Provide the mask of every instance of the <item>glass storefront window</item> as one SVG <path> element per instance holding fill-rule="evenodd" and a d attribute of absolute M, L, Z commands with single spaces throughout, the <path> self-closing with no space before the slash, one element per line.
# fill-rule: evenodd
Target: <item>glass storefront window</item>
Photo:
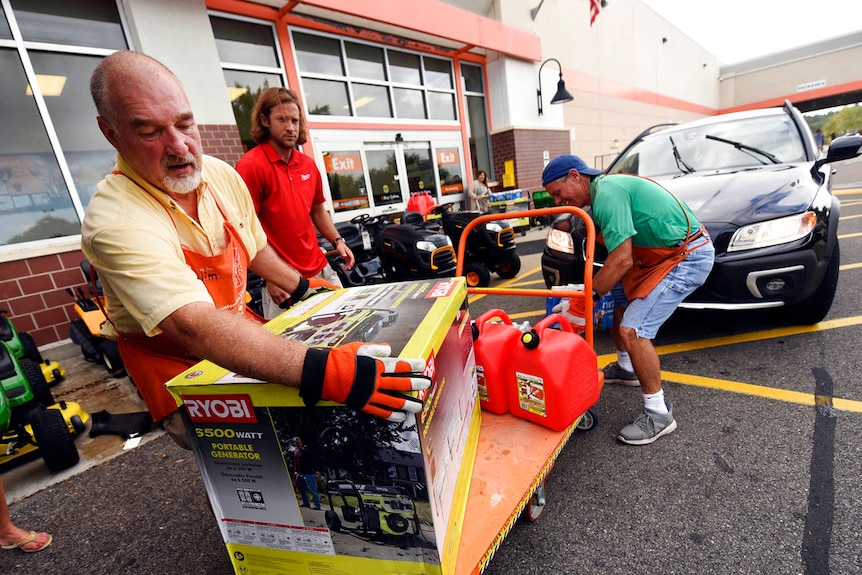
<path fill-rule="evenodd" d="M 388 51 L 390 72 L 392 81 L 403 84 L 422 85 L 422 80 L 420 72 L 420 61 L 418 55 L 395 51 Z"/>
<path fill-rule="evenodd" d="M 95 118 L 95 111 L 89 91 L 89 79 L 102 57 L 31 51 L 30 56 L 47 107 L 62 148 L 82 206 L 86 208 L 100 180 L 113 169 L 116 159 L 116 152 L 100 131 Z"/>
<path fill-rule="evenodd" d="M 325 169 L 333 204 L 333 208 L 336 213 L 369 207 L 362 160 L 360 152 L 356 150 L 348 151 L 323 152 Z"/>
<path fill-rule="evenodd" d="M 340 41 L 330 38 L 300 33 L 294 33 L 294 42 L 300 69 L 305 72 L 335 76 L 345 76 L 341 55 Z"/>
<path fill-rule="evenodd" d="M 434 58 L 424 57 L 426 84 L 429 87 L 443 89 L 449 89 L 453 88 L 451 65 L 449 61 Z"/>
<path fill-rule="evenodd" d="M 5 17 L 4 9 L 0 5 L 0 39 L 12 39 L 11 30 Z"/>
<path fill-rule="evenodd" d="M 0 97 L 3 104 L 0 114 L 0 122 L 4 127 L 4 136 L 0 141 L 0 245 L 14 244 L 76 234 L 80 233 L 80 224 L 67 187 L 37 108 L 32 92 L 28 95 L 28 85 L 18 53 L 14 50 L 0 50 Z M 94 111 L 90 110 L 90 117 L 95 116 Z"/>
<path fill-rule="evenodd" d="M 395 100 L 396 116 L 400 118 L 424 119 L 426 116 L 423 98 L 423 92 L 419 90 L 396 88 L 393 92 Z"/>
<path fill-rule="evenodd" d="M 302 79 L 303 97 L 308 103 L 309 115 L 320 115 L 446 121 L 456 121 L 458 116 L 455 94 L 452 61 L 364 43 L 292 31 L 298 68 Z M 325 91 L 334 87 L 320 82 L 342 81 L 352 98 L 350 107 L 341 104 L 341 88 L 336 89 L 338 102 L 327 101 L 333 97 Z"/>
<path fill-rule="evenodd" d="M 470 149 L 471 167 L 474 173 L 480 170 L 485 170 L 489 180 L 493 180 L 493 170 L 491 148 L 486 112 L 486 102 L 482 66 L 462 63 L 460 67 L 465 99 L 466 118 Z"/>
<path fill-rule="evenodd" d="M 305 79 L 304 84 L 304 94 L 308 115 L 350 115 L 350 108 L 346 82 L 312 79 Z"/>
<path fill-rule="evenodd" d="M 11 0 L 13 10 L 24 41 L 29 41 L 112 49 L 125 49 L 127 45 L 122 29 L 116 4 L 113 0 Z"/>
<path fill-rule="evenodd" d="M 404 156 L 410 194 L 426 191 L 436 197 L 436 189 L 434 169 L 431 153 L 430 144 L 426 148 L 422 149 L 415 148 L 409 149 L 405 149 Z"/>
<path fill-rule="evenodd" d="M 223 71 L 227 88 L 237 125 L 243 145 L 243 152 L 247 151 L 256 145 L 251 135 L 251 115 L 253 107 L 261 92 L 270 87 L 281 87 L 283 84 L 281 75 L 225 69 Z"/>
<path fill-rule="evenodd" d="M 436 152 L 438 171 L 442 195 L 447 195 L 461 193 L 464 191 L 462 169 L 459 148 L 439 148 Z"/>
<path fill-rule="evenodd" d="M 455 98 L 454 94 L 448 93 L 432 92 L 428 92 L 428 97 L 429 115 L 431 119 L 438 120 L 456 120 Z"/>
<path fill-rule="evenodd" d="M 368 164 L 368 172 L 375 206 L 379 207 L 402 202 L 401 190 L 398 173 L 395 150 L 370 150 L 365 153 Z"/>
<path fill-rule="evenodd" d="M 391 106 L 389 100 L 388 91 L 385 86 L 369 85 L 354 83 L 353 88 L 354 101 L 353 102 L 355 115 L 362 117 L 392 117 Z"/>
<path fill-rule="evenodd" d="M 210 16 L 210 20 L 216 41 L 216 45 L 220 60 L 226 62 L 270 67 L 279 66 L 272 26 L 214 16 Z"/>
<path fill-rule="evenodd" d="M 461 62 L 461 72 L 464 83 L 464 90 L 468 92 L 484 93 L 484 86 L 482 72 L 482 67 Z"/>
<path fill-rule="evenodd" d="M 244 153 L 257 145 L 251 135 L 251 115 L 253 107 L 262 91 L 268 88 L 285 86 L 283 70 L 278 57 L 278 46 L 274 27 L 268 23 L 258 23 L 210 15 L 210 20 L 225 80 L 225 84 L 243 146 Z"/>
<path fill-rule="evenodd" d="M 346 42 L 345 47 L 348 65 L 349 75 L 352 77 L 373 80 L 386 81 L 386 76 L 384 62 L 384 54 L 382 49 L 368 45 Z"/>

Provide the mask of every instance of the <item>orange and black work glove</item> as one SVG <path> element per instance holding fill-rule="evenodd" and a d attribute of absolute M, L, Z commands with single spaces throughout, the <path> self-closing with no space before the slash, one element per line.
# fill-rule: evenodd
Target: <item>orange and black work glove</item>
<path fill-rule="evenodd" d="M 326 281 L 320 278 L 314 278 L 308 279 L 300 277 L 298 286 L 291 295 L 289 299 L 283 301 L 278 307 L 285 310 L 297 302 L 311 297 L 322 292 L 340 289 L 339 286 Z"/>
<path fill-rule="evenodd" d="M 355 342 L 332 349 L 309 348 L 305 358 L 299 392 L 306 406 L 314 406 L 320 399 L 333 401 L 394 422 L 405 421 L 407 412 L 420 412 L 422 405 L 421 401 L 403 393 L 427 389 L 431 383 L 430 378 L 421 375 L 427 365 L 423 359 L 406 359 L 389 357 L 391 350 L 390 345 Z"/>

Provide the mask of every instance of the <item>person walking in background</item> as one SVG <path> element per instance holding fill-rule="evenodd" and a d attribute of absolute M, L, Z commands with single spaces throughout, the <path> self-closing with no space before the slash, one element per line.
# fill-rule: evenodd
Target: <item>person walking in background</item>
<path fill-rule="evenodd" d="M 4 550 L 14 550 L 19 549 L 26 553 L 32 553 L 44 550 L 52 543 L 53 538 L 50 534 L 43 532 L 38 533 L 33 531 L 27 531 L 14 525 L 12 521 L 6 499 L 5 489 L 3 485 L 2 479 L 0 479 L 0 547 Z"/>
<path fill-rule="evenodd" d="M 354 255 L 339 234 L 326 207 L 321 177 L 315 162 L 296 148 L 307 140 L 306 126 L 297 93 L 285 88 L 275 87 L 262 91 L 251 113 L 252 136 L 259 145 L 247 152 L 235 167 L 248 186 L 257 213 L 270 244 L 280 256 L 306 278 L 318 277 L 341 287 L 341 282 L 318 246 L 317 232 L 333 244 L 349 270 L 354 264 Z M 283 311 L 278 306 L 289 298 L 289 294 L 274 284 L 268 282 L 262 294 L 264 317 L 271 319 Z"/>
<path fill-rule="evenodd" d="M 468 190 L 468 194 L 473 204 L 473 209 L 483 212 L 489 212 L 489 201 L 490 191 L 487 185 L 487 175 L 484 170 L 480 170 L 471 184 Z"/>
<path fill-rule="evenodd" d="M 705 282 L 714 262 L 714 248 L 706 231 L 688 206 L 652 180 L 630 175 L 601 176 L 601 171 L 587 166 L 579 156 L 563 155 L 553 159 L 543 170 L 542 184 L 557 204 L 580 207 L 592 205 L 592 216 L 609 252 L 604 264 L 593 279 L 593 302 L 609 291 L 614 295 L 614 323 L 611 333 L 617 349 L 618 361 L 604 367 L 605 382 L 641 387 L 644 399 L 644 412 L 619 432 L 618 439 L 626 444 L 645 445 L 677 429 L 671 404 L 666 402 L 661 380 L 659 357 L 652 343 L 659 329 L 686 297 Z M 571 298 L 568 313 L 586 318 L 583 298 Z"/>
<path fill-rule="evenodd" d="M 301 507 L 309 507 L 308 493 L 311 492 L 314 509 L 320 510 L 320 499 L 317 487 L 316 477 L 317 465 L 317 459 L 316 454 L 312 448 L 304 445 L 301 437 L 294 437 L 295 448 L 293 452 L 295 473 L 303 480 L 296 482 L 300 485 Z"/>
<path fill-rule="evenodd" d="M 123 363 L 152 415 L 181 447 L 192 448 L 176 401 L 163 384 L 203 359 L 252 378 L 297 388 L 307 406 L 326 398 L 386 419 L 402 421 L 409 412 L 421 410 L 421 402 L 401 393 L 430 386 L 430 379 L 418 375 L 427 367 L 424 360 L 389 358 L 389 346 L 353 345 L 317 350 L 275 335 L 245 315 L 246 278 L 249 268 L 299 302 L 318 288 L 334 287 L 320 280 L 307 280 L 281 259 L 267 241 L 242 178 L 225 162 L 203 154 L 200 132 L 185 91 L 178 78 L 160 62 L 140 52 L 118 51 L 103 59 L 94 71 L 89 83 L 100 130 L 117 152 L 117 166 L 100 182 L 88 206 L 81 229 L 81 249 L 99 273 L 108 320 L 102 334 L 118 340 Z"/>

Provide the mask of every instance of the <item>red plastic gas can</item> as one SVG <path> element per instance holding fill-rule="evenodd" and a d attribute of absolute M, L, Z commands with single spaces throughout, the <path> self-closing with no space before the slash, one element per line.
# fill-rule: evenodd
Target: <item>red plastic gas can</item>
<path fill-rule="evenodd" d="M 515 385 L 514 373 L 511 362 L 512 355 L 520 339 L 521 333 L 519 329 L 513 326 L 511 320 L 503 310 L 491 309 L 479 316 L 474 322 L 474 345 L 478 384 L 478 393 L 481 407 L 493 413 L 502 414 L 508 411 L 507 390 Z"/>
<path fill-rule="evenodd" d="M 552 314 L 537 323 L 532 330 L 522 335 L 513 355 L 512 363 L 516 382 L 507 392 L 510 412 L 517 416 L 557 431 L 565 429 L 598 400 L 601 386 L 598 375 L 597 357 L 595 351 L 583 338 L 576 334 L 567 319 L 560 314 Z M 560 324 L 561 330 L 552 329 L 553 324 Z"/>

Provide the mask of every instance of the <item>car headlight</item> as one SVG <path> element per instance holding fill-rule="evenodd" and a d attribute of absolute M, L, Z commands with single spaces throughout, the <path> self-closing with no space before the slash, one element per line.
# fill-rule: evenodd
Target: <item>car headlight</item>
<path fill-rule="evenodd" d="M 772 246 L 790 242 L 804 237 L 811 233 L 817 222 L 816 213 L 809 211 L 804 213 L 745 226 L 736 231 L 730 241 L 727 251 L 731 252 Z"/>
<path fill-rule="evenodd" d="M 553 228 L 551 228 L 547 236 L 546 241 L 547 247 L 555 251 L 562 252 L 574 255 L 574 246 L 571 234 L 567 232 Z"/>
<path fill-rule="evenodd" d="M 485 224 L 486 230 L 494 233 L 498 233 L 511 226 L 508 220 L 501 220 L 497 221 L 491 222 Z"/>
<path fill-rule="evenodd" d="M 434 252 L 437 248 L 437 247 L 433 242 L 429 241 L 423 241 L 425 240 L 416 242 L 416 249 L 422 251 L 430 252 Z"/>

